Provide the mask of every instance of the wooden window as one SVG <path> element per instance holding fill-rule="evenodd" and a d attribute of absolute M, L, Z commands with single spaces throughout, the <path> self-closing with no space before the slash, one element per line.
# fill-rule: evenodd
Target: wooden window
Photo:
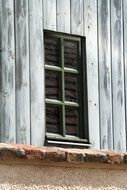
<path fill-rule="evenodd" d="M 88 140 L 88 132 L 87 99 L 86 72 L 85 49 L 85 37 L 83 37 L 48 31 L 44 31 L 44 41 L 45 63 L 45 91 L 46 113 L 46 131 L 47 141 L 50 143 L 65 144 L 76 145 L 87 146 L 89 141 Z"/>

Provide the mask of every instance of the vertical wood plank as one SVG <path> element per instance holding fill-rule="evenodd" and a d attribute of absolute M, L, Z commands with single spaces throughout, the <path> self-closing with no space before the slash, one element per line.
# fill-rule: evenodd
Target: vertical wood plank
<path fill-rule="evenodd" d="M 60 1 L 62 0 L 57 0 L 57 31 L 62 32 L 70 33 L 70 0 L 66 0 L 62 1 L 64 0 Z"/>
<path fill-rule="evenodd" d="M 126 103 L 125 101 L 126 109 L 126 116 L 125 114 L 126 120 L 126 124 L 127 122 L 127 1 L 125 0 L 123 0 L 123 10 L 124 16 L 123 14 L 124 18 L 123 16 L 124 22 L 124 39 L 123 37 L 124 41 L 124 62 L 125 68 L 124 66 L 125 69 L 125 73 L 124 71 L 125 75 L 125 95 Z M 126 140 L 127 138 L 127 125 L 126 127 Z M 126 142 L 126 150 L 127 148 L 127 140 Z"/>
<path fill-rule="evenodd" d="M 44 60 L 43 41 L 43 32 L 42 27 L 43 29 L 42 16 L 42 1 L 40 0 L 29 0 L 30 26 L 30 79 L 31 103 L 31 144 L 34 145 L 39 146 L 43 145 L 45 136 L 45 117 L 44 119 L 45 114 L 44 89 Z"/>
<path fill-rule="evenodd" d="M 88 105 L 89 125 L 89 131 L 90 143 L 92 144 L 92 148 L 100 149 L 100 140 L 99 121 L 99 110 L 98 83 L 98 61 L 97 42 L 97 5 L 96 0 L 86 0 L 84 3 L 84 26 L 85 30 L 84 32 L 86 36 L 86 46 L 87 66 L 87 76 L 88 96 Z"/>
<path fill-rule="evenodd" d="M 11 142 L 11 143 L 15 142 L 15 92 L 15 55 L 14 34 L 14 15 L 13 0 L 8 1 L 6 0 L 1 0 L 0 3 L 0 141 L 3 142 Z"/>
<path fill-rule="evenodd" d="M 77 0 L 79 1 L 75 0 L 71 0 L 71 32 L 72 34 L 83 35 L 83 0 Z M 86 2 L 85 3 L 86 5 Z"/>
<path fill-rule="evenodd" d="M 43 1 L 43 19 L 44 29 L 52 30 L 56 31 L 56 0 L 47 0 L 49 1 L 45 0 L 41 0 Z"/>
<path fill-rule="evenodd" d="M 113 94 L 113 113 L 114 133 L 114 149 L 121 150 L 125 150 L 126 148 L 125 128 L 125 105 L 124 86 L 124 76 L 123 57 L 123 31 L 122 4 L 122 0 L 112 0 L 111 3 L 111 21 L 112 29 L 111 27 L 112 33 L 112 74 Z"/>
<path fill-rule="evenodd" d="M 29 41 L 28 22 L 28 1 L 26 0 L 15 0 L 15 24 L 16 44 L 16 116 L 17 136 L 17 143 L 30 144 L 30 109 L 29 84 Z"/>
<path fill-rule="evenodd" d="M 98 0 L 98 27 L 99 47 L 99 80 L 100 100 L 100 124 L 101 144 L 101 148 L 104 149 L 112 149 L 113 147 L 113 140 L 112 121 L 112 100 L 111 81 L 111 58 L 110 39 L 110 0 L 104 1 L 106 0 Z"/>

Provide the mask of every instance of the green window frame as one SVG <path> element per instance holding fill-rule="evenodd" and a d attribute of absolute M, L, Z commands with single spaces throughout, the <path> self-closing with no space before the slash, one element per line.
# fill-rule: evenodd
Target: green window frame
<path fill-rule="evenodd" d="M 59 132 L 56 133 L 48 131 L 47 122 L 46 125 L 46 138 L 48 143 L 55 144 L 71 145 L 84 146 L 89 146 L 88 129 L 88 111 L 87 88 L 86 65 L 86 38 L 84 37 L 62 33 L 44 30 L 44 50 L 45 56 L 46 57 L 47 50 L 46 49 L 47 41 L 50 40 L 56 40 L 57 42 L 56 48 L 57 48 L 58 53 L 57 55 L 58 65 L 47 64 L 45 57 L 45 61 L 45 104 L 46 110 L 49 109 L 54 109 L 52 108 L 57 107 L 59 111 Z M 46 84 L 51 82 L 49 81 L 48 81 L 46 76 L 49 74 L 49 75 L 54 74 L 58 75 L 59 79 L 60 80 L 56 80 L 59 86 L 57 90 L 59 94 L 57 99 L 48 97 L 47 93 Z M 68 135 L 67 133 L 66 118 L 70 116 L 69 115 L 67 111 L 67 109 L 73 112 L 78 113 L 77 121 L 78 121 L 77 129 L 77 134 L 75 135 Z M 73 56 L 76 56 L 74 62 L 76 62 L 76 66 L 77 67 L 73 68 L 70 66 L 66 66 L 65 61 L 65 51 L 66 49 L 65 44 L 70 44 L 68 43 L 76 44 L 76 54 Z M 67 84 L 66 83 L 67 75 L 69 79 L 69 76 L 76 81 L 76 77 L 77 79 L 77 83 L 75 82 L 77 85 L 77 97 L 74 97 L 74 100 L 72 101 L 66 99 L 66 88 Z M 52 54 L 51 57 L 52 61 L 55 58 Z M 50 55 L 55 50 L 50 50 Z M 47 113 L 46 115 L 46 121 L 47 119 Z"/>

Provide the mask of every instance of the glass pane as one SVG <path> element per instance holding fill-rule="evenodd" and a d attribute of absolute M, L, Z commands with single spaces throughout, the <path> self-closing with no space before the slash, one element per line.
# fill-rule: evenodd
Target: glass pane
<path fill-rule="evenodd" d="M 76 74 L 65 73 L 65 100 L 68 101 L 74 102 L 78 102 L 78 75 Z"/>
<path fill-rule="evenodd" d="M 70 107 L 66 107 L 65 110 L 65 119 L 66 133 L 67 135 L 71 135 L 78 136 L 78 129 L 79 121 L 78 119 L 79 115 L 78 108 Z"/>
<path fill-rule="evenodd" d="M 46 85 L 46 98 L 50 99 L 59 100 L 60 94 L 60 86 L 59 88 L 60 81 L 60 77 L 59 73 L 54 71 L 50 71 L 46 70 L 46 77 L 45 81 Z"/>
<path fill-rule="evenodd" d="M 46 105 L 46 131 L 50 133 L 55 133 L 59 134 L 60 132 L 60 109 L 59 107 Z"/>
<path fill-rule="evenodd" d="M 78 69 L 77 68 L 77 42 L 68 41 L 64 41 L 64 66 L 68 68 Z"/>
<path fill-rule="evenodd" d="M 59 50 L 58 52 L 59 48 L 59 40 L 57 39 L 44 39 L 45 54 L 45 64 L 49 65 L 58 66 L 59 66 Z"/>

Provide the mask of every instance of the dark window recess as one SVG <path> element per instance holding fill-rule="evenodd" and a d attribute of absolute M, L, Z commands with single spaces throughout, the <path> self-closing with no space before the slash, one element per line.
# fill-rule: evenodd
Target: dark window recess
<path fill-rule="evenodd" d="M 50 106 L 46 105 L 46 128 L 47 132 L 52 133 L 54 133 L 59 134 L 60 132 L 60 125 L 61 125 L 60 121 L 60 117 L 61 111 L 59 107 L 60 106 Z"/>
<path fill-rule="evenodd" d="M 59 100 L 60 96 L 60 89 L 59 91 L 60 87 L 60 74 L 58 72 L 52 71 L 47 70 L 45 74 L 46 76 L 45 75 L 46 87 L 46 98 L 57 100 Z"/>
<path fill-rule="evenodd" d="M 74 102 L 78 103 L 79 99 L 78 94 L 78 76 L 77 74 L 65 73 L 65 100 L 68 101 Z"/>
<path fill-rule="evenodd" d="M 86 65 L 85 58 L 85 37 L 81 37 L 73 35 L 69 35 L 47 31 L 44 31 L 44 39 L 45 61 L 45 84 L 46 118 L 46 134 L 48 142 L 52 143 L 78 145 L 84 146 L 88 145 L 88 124 L 87 119 L 88 121 L 87 111 L 86 74 L 86 68 L 85 70 Z"/>
<path fill-rule="evenodd" d="M 48 38 L 50 39 L 45 39 L 45 53 L 46 51 L 45 58 L 45 64 L 49 65 L 58 66 L 59 64 L 59 53 L 58 49 L 59 45 L 58 47 L 59 42 L 58 39 L 52 39 Z"/>
<path fill-rule="evenodd" d="M 64 59 L 65 67 L 71 68 L 73 69 L 77 69 L 78 65 L 76 64 L 78 63 L 77 60 L 77 55 L 78 51 L 77 46 L 77 42 L 69 41 L 64 41 Z"/>
<path fill-rule="evenodd" d="M 67 106 L 65 109 L 65 122 L 66 130 L 66 134 L 69 135 L 79 136 L 79 132 L 78 128 L 79 124 L 79 113 L 78 108 L 70 107 Z"/>

